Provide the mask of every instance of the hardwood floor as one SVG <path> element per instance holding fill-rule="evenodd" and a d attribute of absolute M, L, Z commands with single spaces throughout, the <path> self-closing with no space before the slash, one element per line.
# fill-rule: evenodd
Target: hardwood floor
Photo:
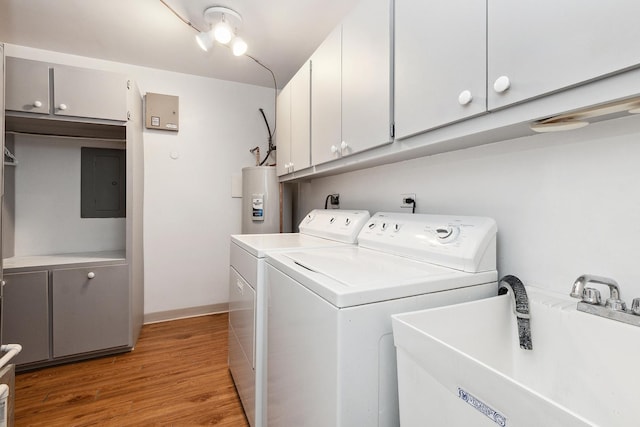
<path fill-rule="evenodd" d="M 144 326 L 134 352 L 18 374 L 16 379 L 15 426 L 199 426 L 210 425 L 236 427 L 244 427 L 248 425 L 227 366 L 227 314 L 217 314 Z"/>

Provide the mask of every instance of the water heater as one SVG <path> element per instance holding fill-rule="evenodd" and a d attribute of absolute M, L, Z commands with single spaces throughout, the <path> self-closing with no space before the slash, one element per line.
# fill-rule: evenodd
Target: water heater
<path fill-rule="evenodd" d="M 276 233 L 280 232 L 280 216 L 279 185 L 275 166 L 256 166 L 242 168 L 242 234 L 255 234 Z"/>

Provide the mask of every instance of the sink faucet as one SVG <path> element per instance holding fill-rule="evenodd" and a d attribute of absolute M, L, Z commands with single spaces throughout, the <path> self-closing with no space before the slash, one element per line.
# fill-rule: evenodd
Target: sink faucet
<path fill-rule="evenodd" d="M 516 276 L 508 275 L 499 280 L 499 286 L 498 295 L 502 295 L 506 294 L 510 291 L 513 296 L 514 310 L 517 319 L 519 338 L 520 348 L 526 350 L 532 350 L 532 343 L 530 325 L 529 303 L 527 294 L 523 283 Z"/>
<path fill-rule="evenodd" d="M 606 300 L 605 307 L 618 311 L 624 311 L 626 307 L 625 303 L 620 298 L 620 291 L 617 282 L 613 279 L 605 277 L 588 274 L 585 274 L 578 277 L 573 284 L 570 295 L 572 298 L 584 299 L 585 289 L 590 290 L 590 288 L 586 288 L 586 285 L 592 283 L 605 285 L 609 287 L 610 293 L 610 297 Z M 599 294 L 595 293 L 597 297 L 599 304 Z"/>
<path fill-rule="evenodd" d="M 583 274 L 576 279 L 571 289 L 570 296 L 581 300 L 577 304 L 577 310 L 586 313 L 591 314 L 637 326 L 640 326 L 640 298 L 633 298 L 631 309 L 627 310 L 625 302 L 620 299 L 620 291 L 617 283 L 615 280 L 605 277 L 587 274 Z M 586 286 L 592 283 L 595 284 L 601 284 L 609 287 L 610 295 L 603 306 L 600 293 L 597 289 Z"/>

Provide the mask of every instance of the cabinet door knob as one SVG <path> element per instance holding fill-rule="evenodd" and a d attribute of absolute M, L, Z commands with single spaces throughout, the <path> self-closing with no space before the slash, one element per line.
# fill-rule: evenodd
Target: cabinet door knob
<path fill-rule="evenodd" d="M 340 148 L 342 152 L 343 151 L 345 150 L 349 147 L 347 142 L 346 141 L 342 141 L 341 144 Z"/>
<path fill-rule="evenodd" d="M 338 147 L 336 145 L 332 145 L 331 148 L 331 152 L 334 154 L 338 152 Z"/>
<path fill-rule="evenodd" d="M 37 100 L 33 102 L 33 106 L 36 108 L 41 108 L 43 104 L 42 103 L 41 101 Z"/>
<path fill-rule="evenodd" d="M 67 105 L 63 103 L 64 104 L 60 104 L 58 108 L 60 109 L 58 110 L 65 110 L 69 107 Z"/>
<path fill-rule="evenodd" d="M 499 78 L 495 80 L 493 87 L 496 93 L 502 93 L 506 91 L 510 88 L 510 81 L 509 77 L 505 76 L 500 76 Z"/>
<path fill-rule="evenodd" d="M 469 90 L 464 90 L 459 94 L 458 101 L 460 105 L 468 105 L 473 100 L 473 96 Z"/>
<path fill-rule="evenodd" d="M 89 272 L 87 276 L 89 280 L 90 279 L 93 279 L 95 277 L 95 273 L 93 272 Z"/>

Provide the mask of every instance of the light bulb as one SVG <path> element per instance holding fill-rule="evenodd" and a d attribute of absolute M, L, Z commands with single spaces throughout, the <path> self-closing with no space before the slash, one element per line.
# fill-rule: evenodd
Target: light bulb
<path fill-rule="evenodd" d="M 197 43 L 202 50 L 207 51 L 212 48 L 214 39 L 211 31 L 207 32 L 201 32 L 195 36 Z"/>
<path fill-rule="evenodd" d="M 232 43 L 232 51 L 235 56 L 240 56 L 245 54 L 248 48 L 247 44 L 243 39 L 239 37 L 235 37 Z"/>
<path fill-rule="evenodd" d="M 231 28 L 225 20 L 223 15 L 222 21 L 217 24 L 214 28 L 214 37 L 219 43 L 226 44 L 230 42 L 233 36 L 233 33 Z"/>

